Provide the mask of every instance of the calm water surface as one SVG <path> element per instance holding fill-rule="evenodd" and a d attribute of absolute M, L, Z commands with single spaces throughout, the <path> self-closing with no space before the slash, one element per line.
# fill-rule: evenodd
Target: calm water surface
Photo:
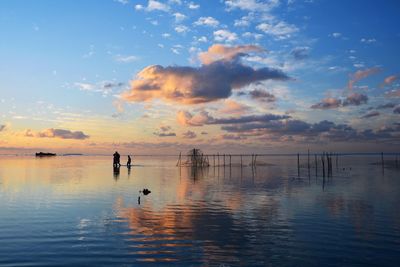
<path fill-rule="evenodd" d="M 170 265 L 179 266 L 400 266 L 400 169 L 390 168 L 384 170 L 379 166 L 368 164 L 380 160 L 373 157 L 340 157 L 338 169 L 334 164 L 333 177 L 323 179 L 321 170 L 301 168 L 300 178 L 297 175 L 296 158 L 279 156 L 259 158 L 274 165 L 242 168 L 235 166 L 239 159 L 233 158 L 234 167 L 197 169 L 175 167 L 175 157 L 146 157 L 134 158 L 134 168 L 121 167 L 118 173 L 113 171 L 111 158 L 82 156 L 46 158 L 18 157 L 4 157 L 0 158 L 0 266 L 77 266 L 81 265 L 146 266 Z M 145 187 L 152 191 L 146 197 L 138 192 Z M 304 157 L 302 164 L 307 165 Z"/>

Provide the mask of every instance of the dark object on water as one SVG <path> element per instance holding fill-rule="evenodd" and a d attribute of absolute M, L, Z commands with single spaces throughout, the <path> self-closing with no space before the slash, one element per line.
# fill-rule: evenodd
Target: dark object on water
<path fill-rule="evenodd" d="M 129 154 L 128 156 L 127 167 L 130 168 L 131 166 L 131 158 Z"/>
<path fill-rule="evenodd" d="M 84 154 L 78 153 L 70 153 L 66 154 L 63 154 L 63 156 L 81 156 Z"/>
<path fill-rule="evenodd" d="M 40 153 L 35 153 L 36 157 L 47 157 L 56 156 L 56 155 L 55 153 L 51 153 L 39 152 Z"/>
<path fill-rule="evenodd" d="M 115 167 L 119 167 L 121 166 L 120 161 L 120 154 L 116 151 L 113 155 L 113 166 Z"/>
<path fill-rule="evenodd" d="M 140 196 L 138 196 L 138 203 L 140 206 Z"/>
<path fill-rule="evenodd" d="M 151 191 L 146 188 L 141 191 L 138 192 L 141 192 L 145 195 L 147 195 L 151 193 Z"/>

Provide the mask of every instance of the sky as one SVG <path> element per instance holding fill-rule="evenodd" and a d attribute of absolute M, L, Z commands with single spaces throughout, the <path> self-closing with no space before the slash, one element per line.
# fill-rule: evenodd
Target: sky
<path fill-rule="evenodd" d="M 206 1 L 166 0 L 38 1 L 2 0 L 0 6 L 0 154 L 52 151 L 60 153 L 110 154 L 115 150 L 131 154 L 176 154 L 195 147 L 209 153 L 294 153 L 307 151 L 364 152 L 400 152 L 400 73 L 398 48 L 400 44 L 400 5 L 399 1 L 257 0 L 224 0 Z"/>

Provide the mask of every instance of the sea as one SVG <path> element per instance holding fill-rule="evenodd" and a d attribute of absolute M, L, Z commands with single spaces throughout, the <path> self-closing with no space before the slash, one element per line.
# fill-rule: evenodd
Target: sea
<path fill-rule="evenodd" d="M 37 158 L 33 156 L 0 156 L 0 266 L 377 266 L 400 266 L 400 169 L 394 155 L 385 155 L 383 166 L 380 154 L 352 154 L 332 156 L 331 170 L 323 172 L 321 156 L 301 154 L 298 161 L 297 155 L 260 155 L 253 166 L 251 156 L 233 156 L 217 157 L 209 156 L 209 167 L 176 166 L 178 156 L 132 156 L 133 166 L 112 167 L 112 156 L 75 155 Z"/>

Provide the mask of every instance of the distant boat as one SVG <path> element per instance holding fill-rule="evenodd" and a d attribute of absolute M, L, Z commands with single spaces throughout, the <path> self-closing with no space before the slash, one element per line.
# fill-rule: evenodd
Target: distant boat
<path fill-rule="evenodd" d="M 84 154 L 78 153 L 66 153 L 68 154 L 63 154 L 63 156 L 81 156 Z"/>
<path fill-rule="evenodd" d="M 35 154 L 37 158 L 38 157 L 47 157 L 56 156 L 56 154 L 54 153 L 50 153 L 40 152 Z"/>

